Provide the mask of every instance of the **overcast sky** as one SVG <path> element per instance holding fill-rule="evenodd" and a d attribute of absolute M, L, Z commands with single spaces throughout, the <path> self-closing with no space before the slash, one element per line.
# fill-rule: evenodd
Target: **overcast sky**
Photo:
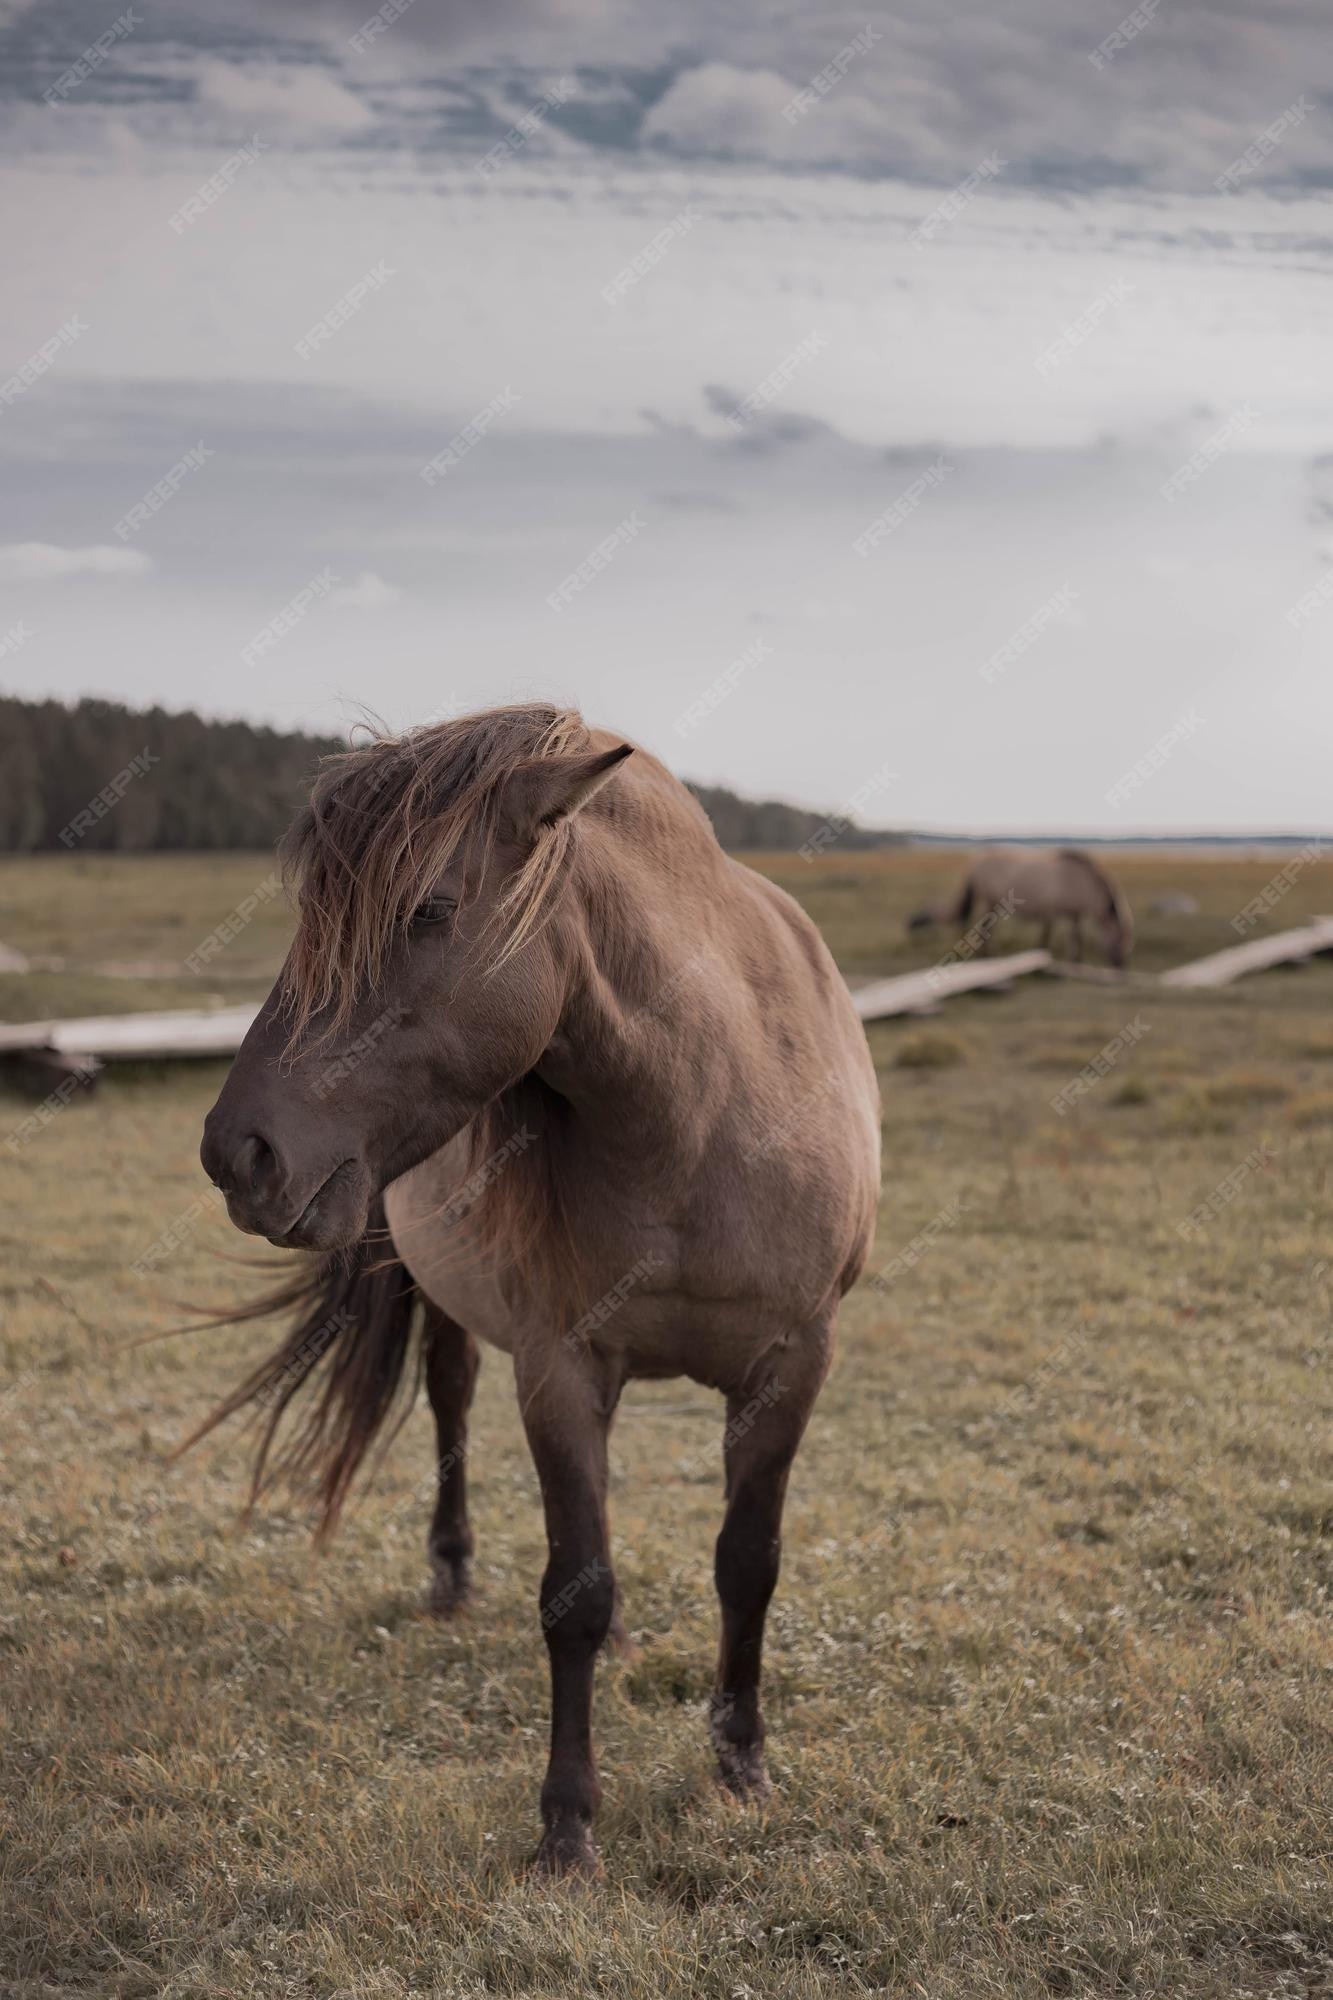
<path fill-rule="evenodd" d="M 474 0 L 242 5 L 0 0 L 0 213 L 6 280 L 0 339 L 0 686 L 22 694 L 87 692 L 336 731 L 369 708 L 395 727 L 516 694 L 557 698 L 648 743 L 684 774 L 898 825 L 978 830 L 1333 829 L 1333 227 L 1328 15 L 1311 0 L 1254 11 L 1220 0 L 1146 0 L 1127 24 L 1121 0 L 847 9 Z"/>

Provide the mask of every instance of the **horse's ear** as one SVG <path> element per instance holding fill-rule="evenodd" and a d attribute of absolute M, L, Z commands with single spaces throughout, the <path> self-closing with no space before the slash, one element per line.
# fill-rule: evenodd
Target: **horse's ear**
<path fill-rule="evenodd" d="M 632 754 L 634 745 L 622 743 L 610 751 L 577 758 L 542 759 L 517 772 L 506 788 L 503 813 L 513 833 L 529 840 L 543 827 L 568 818 L 579 811 L 615 774 L 624 761 Z"/>

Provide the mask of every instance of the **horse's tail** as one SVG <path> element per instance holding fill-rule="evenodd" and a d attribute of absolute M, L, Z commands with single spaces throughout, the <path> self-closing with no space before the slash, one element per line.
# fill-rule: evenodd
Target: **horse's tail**
<path fill-rule="evenodd" d="M 976 893 L 970 872 L 952 903 L 927 906 L 908 918 L 908 931 L 915 931 L 938 925 L 966 924 L 970 919 L 974 905 Z"/>
<path fill-rule="evenodd" d="M 214 1315 L 205 1324 L 220 1326 L 246 1323 L 289 1308 L 296 1316 L 284 1340 L 224 1400 L 176 1452 L 183 1453 L 235 1413 L 252 1408 L 260 1428 L 246 1512 L 277 1482 L 314 1499 L 319 1509 L 319 1537 L 324 1540 L 334 1529 L 356 1472 L 396 1403 L 402 1402 L 390 1438 L 409 1410 L 420 1371 L 420 1353 L 413 1354 L 418 1295 L 413 1281 L 390 1247 L 382 1208 L 378 1203 L 367 1232 L 352 1249 L 313 1260 L 311 1268 L 286 1286 L 230 1313 Z M 301 1421 L 275 1457 L 273 1448 L 289 1404 L 309 1382 L 314 1393 Z M 408 1393 L 399 1398 L 406 1377 Z"/>

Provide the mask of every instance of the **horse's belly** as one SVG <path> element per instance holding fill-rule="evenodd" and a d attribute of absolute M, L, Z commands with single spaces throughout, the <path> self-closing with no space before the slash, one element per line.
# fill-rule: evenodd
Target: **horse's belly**
<path fill-rule="evenodd" d="M 620 1380 L 686 1376 L 726 1392 L 745 1388 L 772 1349 L 783 1346 L 794 1330 L 773 1310 L 757 1311 L 754 1301 L 699 1297 L 678 1289 L 678 1259 L 670 1231 L 641 1233 L 623 1277 L 588 1309 L 569 1331 L 603 1358 Z M 467 1169 L 467 1142 L 457 1140 L 389 1186 L 385 1193 L 386 1214 L 395 1247 L 420 1289 L 437 1307 L 479 1340 L 511 1354 L 524 1324 L 505 1297 L 496 1272 L 468 1241 L 466 1230 L 442 1222 L 442 1212 Z M 533 1327 L 530 1335 L 540 1337 L 550 1330 Z"/>
<path fill-rule="evenodd" d="M 610 1189 L 596 1204 L 598 1268 L 616 1274 L 597 1298 L 573 1308 L 566 1334 L 600 1354 L 620 1379 L 683 1375 L 729 1392 L 750 1384 L 775 1350 L 802 1341 L 827 1317 L 829 1301 L 846 1284 L 846 1257 L 862 1262 L 872 1228 L 878 1146 L 878 1121 L 866 1110 L 864 1244 L 853 1245 L 855 1214 L 841 1214 L 836 1200 L 812 1228 L 808 1190 L 768 1189 L 766 1230 L 747 1228 L 746 1215 L 715 1203 L 706 1226 L 698 1218 L 650 1220 L 619 1205 Z M 512 1355 L 517 1343 L 549 1339 L 554 1329 L 516 1308 L 492 1255 L 479 1244 L 467 1219 L 449 1219 L 468 1176 L 472 1145 L 464 1133 L 388 1187 L 383 1198 L 394 1246 L 423 1294 L 474 1337 Z M 846 1160 L 852 1136 L 842 1127 L 817 1152 L 835 1164 Z M 823 1175 L 819 1192 L 828 1208 L 830 1175 Z"/>

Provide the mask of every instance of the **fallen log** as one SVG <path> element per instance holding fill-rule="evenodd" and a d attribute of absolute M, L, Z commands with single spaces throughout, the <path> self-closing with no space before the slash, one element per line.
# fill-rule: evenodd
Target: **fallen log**
<path fill-rule="evenodd" d="M 977 957 L 966 961 L 946 962 L 898 976 L 875 981 L 853 992 L 853 999 L 861 1019 L 866 1021 L 925 1011 L 934 1011 L 940 1001 L 959 993 L 990 988 L 1005 990 L 1014 979 L 1046 969 L 1052 963 L 1049 951 L 1036 949 L 999 958 Z"/>
<path fill-rule="evenodd" d="M 1320 952 L 1333 951 L 1333 917 L 1320 917 L 1297 929 L 1252 940 L 1171 969 L 1161 975 L 1161 983 L 1168 987 L 1206 988 L 1226 985 L 1246 974 L 1282 965 L 1302 963 Z"/>
<path fill-rule="evenodd" d="M 76 1057 L 109 1060 L 150 1060 L 162 1058 L 206 1058 L 235 1053 L 260 1008 L 255 1002 L 209 1010 L 179 1010 L 0 1025 L 0 1054 L 24 1051 L 52 1051 Z"/>

